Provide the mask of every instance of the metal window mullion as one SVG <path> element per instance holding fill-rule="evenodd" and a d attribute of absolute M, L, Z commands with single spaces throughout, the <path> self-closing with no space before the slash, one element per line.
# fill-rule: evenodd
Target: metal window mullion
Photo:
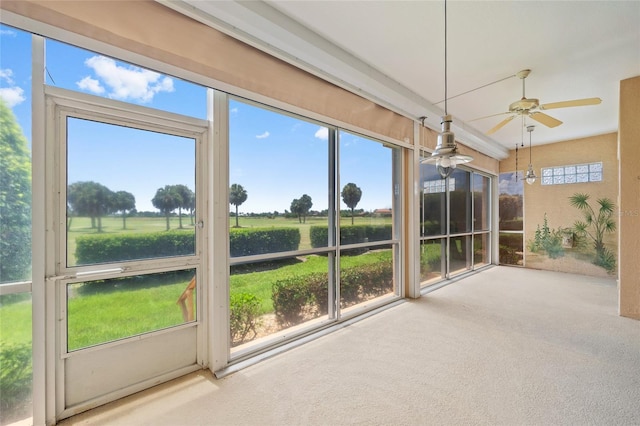
<path fill-rule="evenodd" d="M 334 219 L 332 230 L 334 237 L 333 246 L 336 247 L 334 254 L 334 265 L 329 272 L 333 277 L 333 282 L 330 291 L 333 290 L 333 300 L 330 301 L 330 305 L 334 310 L 334 318 L 339 321 L 341 315 L 340 302 L 341 286 L 340 273 L 340 261 L 341 257 L 340 234 L 340 224 L 341 220 L 340 207 L 340 151 L 339 147 L 340 137 L 340 132 L 336 129 L 330 129 L 329 135 L 330 147 L 330 156 L 329 160 L 330 178 L 334 182 L 330 187 L 331 194 L 330 199 L 333 203 L 333 210 L 329 213 Z"/>

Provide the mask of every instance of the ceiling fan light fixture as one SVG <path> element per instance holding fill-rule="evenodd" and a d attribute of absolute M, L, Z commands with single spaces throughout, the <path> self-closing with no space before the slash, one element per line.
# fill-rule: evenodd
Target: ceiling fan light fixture
<path fill-rule="evenodd" d="M 532 162 L 531 137 L 532 132 L 536 126 L 530 125 L 526 127 L 529 134 L 529 153 L 530 159 L 527 172 L 526 171 L 525 179 L 528 184 L 531 185 L 536 181 L 537 177 L 533 169 Z"/>
<path fill-rule="evenodd" d="M 526 182 L 530 185 L 531 185 L 536 181 L 537 177 L 533 169 L 532 164 L 529 164 L 528 169 L 525 176 Z"/>
<path fill-rule="evenodd" d="M 459 154 L 455 142 L 455 135 L 450 129 L 450 123 L 453 121 L 450 115 L 442 116 L 441 126 L 441 131 L 438 135 L 436 149 L 431 155 L 422 161 L 422 163 L 435 163 L 437 170 L 443 179 L 451 175 L 451 174 L 458 164 L 467 163 L 474 159 L 470 156 Z"/>
<path fill-rule="evenodd" d="M 421 162 L 426 163 L 435 163 L 438 171 L 443 180 L 449 177 L 458 164 L 467 163 L 473 159 L 473 157 L 459 154 L 456 145 L 456 140 L 455 136 L 451 130 L 451 117 L 447 111 L 447 15 L 447 0 L 444 0 L 444 114 L 440 122 L 441 130 L 438 134 L 438 141 L 436 144 L 436 149 L 430 156 Z"/>

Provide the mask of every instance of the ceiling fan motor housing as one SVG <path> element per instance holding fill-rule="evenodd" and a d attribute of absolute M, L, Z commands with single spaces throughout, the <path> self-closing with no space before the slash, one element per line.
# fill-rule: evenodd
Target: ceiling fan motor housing
<path fill-rule="evenodd" d="M 538 108 L 539 104 L 539 100 L 534 98 L 523 98 L 520 100 L 512 103 L 509 107 L 509 111 L 513 113 L 525 113 L 536 108 Z"/>

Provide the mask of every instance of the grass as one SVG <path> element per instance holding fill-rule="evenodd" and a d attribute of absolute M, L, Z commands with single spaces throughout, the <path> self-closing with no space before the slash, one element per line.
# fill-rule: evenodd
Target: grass
<path fill-rule="evenodd" d="M 175 303 L 191 278 L 190 272 L 187 277 L 174 274 L 154 274 L 143 280 L 138 277 L 72 284 L 69 288 L 68 315 L 68 341 L 69 351 L 172 326 L 183 323 L 181 308 Z M 317 272 L 328 272 L 328 260 L 326 256 L 311 256 L 285 261 L 256 264 L 234 267 L 230 279 L 231 293 L 253 293 L 260 301 L 260 313 L 273 312 L 271 295 L 273 283 L 281 279 Z M 0 308 L 0 324 L 1 338 L 4 343 L 31 343 L 31 300 L 4 303 Z M 341 268 L 390 261 L 391 250 L 377 250 L 354 256 L 341 256 Z"/>
<path fill-rule="evenodd" d="M 68 316 L 68 349 L 73 350 L 169 327 L 184 323 L 180 307 L 176 302 L 186 287 L 193 273 L 179 275 L 170 274 L 166 277 L 156 275 L 148 276 L 143 279 L 135 277 L 69 285 Z"/>
<path fill-rule="evenodd" d="M 16 300 L 15 295 L 5 295 L 0 297 L 0 341 L 4 344 L 27 344 L 31 345 L 32 339 L 32 307 L 31 298 Z"/>
<path fill-rule="evenodd" d="M 279 216 L 271 218 L 265 217 L 240 217 L 239 218 L 239 227 L 246 228 L 293 227 L 300 229 L 301 238 L 299 250 L 311 249 L 310 232 L 310 227 L 315 225 L 320 226 L 327 226 L 329 220 L 325 217 L 308 217 L 305 223 L 299 223 L 297 218 L 288 219 L 283 216 Z M 162 217 L 130 217 L 126 219 L 127 229 L 123 229 L 122 218 L 117 216 L 102 217 L 102 233 L 109 234 L 128 234 L 152 232 L 162 232 L 166 230 L 166 219 Z M 99 233 L 96 228 L 91 228 L 90 217 L 72 217 L 67 234 L 67 253 L 69 265 L 75 265 L 76 236 Z M 379 225 L 391 223 L 391 217 L 355 217 L 354 224 L 364 224 Z M 170 229 L 179 229 L 179 219 L 176 217 L 170 217 Z M 183 217 L 182 223 L 184 229 L 194 229 L 189 217 Z M 351 218 L 342 218 L 342 225 L 351 225 Z M 235 224 L 235 218 L 231 217 L 229 222 L 231 229 Z"/>
<path fill-rule="evenodd" d="M 276 269 L 255 271 L 255 265 L 249 265 L 239 268 L 234 268 L 230 277 L 230 293 L 247 293 L 255 295 L 260 301 L 260 314 L 268 313 L 274 310 L 271 297 L 273 284 L 277 281 L 295 276 L 317 273 L 328 272 L 328 257 L 312 255 L 291 260 L 286 264 Z M 391 256 L 391 250 L 378 250 L 355 256 L 341 256 L 341 268 L 345 268 L 368 264 L 374 264 L 389 260 Z"/>

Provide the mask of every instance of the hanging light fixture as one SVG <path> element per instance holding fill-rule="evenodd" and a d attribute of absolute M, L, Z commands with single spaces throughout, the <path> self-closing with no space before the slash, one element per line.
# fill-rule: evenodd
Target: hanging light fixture
<path fill-rule="evenodd" d="M 474 159 L 470 156 L 458 154 L 454 133 L 449 129 L 453 118 L 448 114 L 447 105 L 447 2 L 445 0 L 444 5 L 445 18 L 444 23 L 445 33 L 444 31 L 445 75 L 444 116 L 441 117 L 441 131 L 437 137 L 437 143 L 435 151 L 429 157 L 422 161 L 424 163 L 435 163 L 438 171 L 443 179 L 451 175 L 453 171 L 458 164 L 469 162 Z"/>
<path fill-rule="evenodd" d="M 529 149 L 530 159 L 527 172 L 525 178 L 527 183 L 531 185 L 532 184 L 536 181 L 537 176 L 536 176 L 532 166 L 532 161 L 531 156 L 532 158 L 531 145 L 531 134 L 535 127 L 534 125 L 530 125 L 526 127 L 529 134 Z"/>

